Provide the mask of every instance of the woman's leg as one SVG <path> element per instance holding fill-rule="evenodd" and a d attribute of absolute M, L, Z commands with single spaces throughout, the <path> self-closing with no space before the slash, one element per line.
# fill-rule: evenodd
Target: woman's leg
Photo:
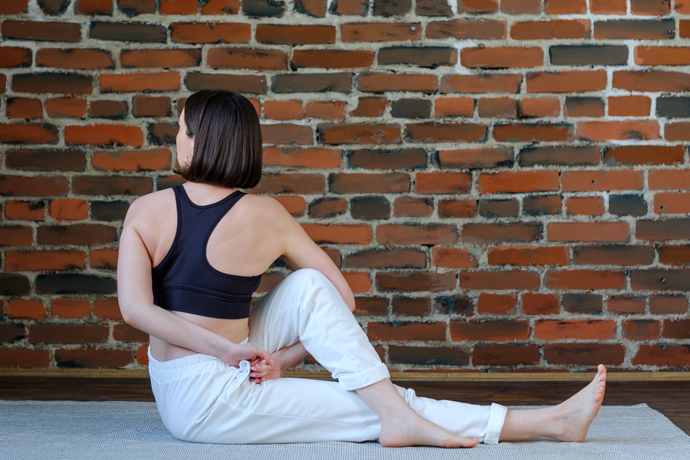
<path fill-rule="evenodd" d="M 381 422 L 379 441 L 385 445 L 433 445 L 453 447 L 472 446 L 479 442 L 478 435 L 489 442 L 497 442 L 505 411 L 505 407 L 495 404 L 474 411 L 471 426 L 480 426 L 473 432 L 478 439 L 468 439 L 448 430 L 463 425 L 452 420 L 469 420 L 470 414 L 462 410 L 481 407 L 446 401 L 437 401 L 426 398 L 410 398 L 410 392 L 391 384 L 388 371 L 337 290 L 323 274 L 314 269 L 301 269 L 292 273 L 262 299 L 250 312 L 249 342 L 272 353 L 299 340 L 314 358 L 334 375 L 343 391 L 354 391 L 378 416 Z M 446 428 L 431 422 L 435 419 L 450 422 Z M 416 407 L 411 401 L 423 403 Z"/>

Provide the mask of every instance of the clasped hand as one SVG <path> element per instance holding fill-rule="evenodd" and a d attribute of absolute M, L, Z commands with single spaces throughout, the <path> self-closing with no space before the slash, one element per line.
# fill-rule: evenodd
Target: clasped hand
<path fill-rule="evenodd" d="M 240 361 L 245 360 L 249 361 L 251 370 L 250 379 L 256 383 L 262 383 L 267 380 L 281 378 L 284 371 L 282 364 L 275 357 L 276 353 L 271 354 L 255 346 L 242 344 L 233 344 L 229 354 L 229 358 L 224 361 L 233 366 L 239 366 Z"/>

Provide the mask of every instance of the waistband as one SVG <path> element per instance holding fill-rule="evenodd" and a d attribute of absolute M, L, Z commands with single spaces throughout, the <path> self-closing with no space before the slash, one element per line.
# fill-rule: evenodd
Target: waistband
<path fill-rule="evenodd" d="M 148 365 L 149 371 L 158 372 L 181 369 L 185 367 L 206 363 L 212 363 L 214 362 L 232 367 L 217 357 L 210 355 L 199 353 L 166 361 L 158 361 L 150 354 L 150 344 L 147 348 L 147 353 L 149 361 Z M 239 344 L 249 344 L 248 337 Z M 244 366 L 239 367 L 244 368 Z"/>

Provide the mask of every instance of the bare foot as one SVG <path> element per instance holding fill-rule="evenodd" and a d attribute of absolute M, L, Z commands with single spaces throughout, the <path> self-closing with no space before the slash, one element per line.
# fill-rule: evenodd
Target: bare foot
<path fill-rule="evenodd" d="M 562 441 L 573 442 L 583 442 L 585 438 L 590 425 L 602 405 L 606 383 L 607 371 L 604 365 L 599 364 L 597 373 L 593 380 L 584 388 L 567 400 L 556 406 L 560 411 L 559 424 L 556 431 L 560 434 L 552 437 Z"/>
<path fill-rule="evenodd" d="M 382 426 L 379 437 L 380 444 L 387 447 L 397 447 L 421 445 L 451 448 L 468 447 L 473 447 L 479 443 L 479 438 L 471 439 L 454 434 L 414 413 L 409 415 L 398 417 L 394 417 L 388 420 L 382 420 Z"/>

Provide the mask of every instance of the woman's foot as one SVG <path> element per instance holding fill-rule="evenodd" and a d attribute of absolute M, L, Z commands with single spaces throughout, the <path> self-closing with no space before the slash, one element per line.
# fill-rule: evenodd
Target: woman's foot
<path fill-rule="evenodd" d="M 556 439 L 569 442 L 582 442 L 584 441 L 590 425 L 602 405 L 606 383 L 607 371 L 604 365 L 599 364 L 597 373 L 593 380 L 584 388 L 567 400 L 554 407 L 558 412 L 556 428 L 556 435 L 552 436 Z"/>
<path fill-rule="evenodd" d="M 379 437 L 379 441 L 383 446 L 390 447 L 419 446 L 419 445 L 445 447 L 448 448 L 473 447 L 479 443 L 479 439 L 476 438 L 472 439 L 463 437 L 452 433 L 429 421 L 413 412 L 404 416 L 394 417 L 386 420 L 382 420 L 382 426 Z"/>

